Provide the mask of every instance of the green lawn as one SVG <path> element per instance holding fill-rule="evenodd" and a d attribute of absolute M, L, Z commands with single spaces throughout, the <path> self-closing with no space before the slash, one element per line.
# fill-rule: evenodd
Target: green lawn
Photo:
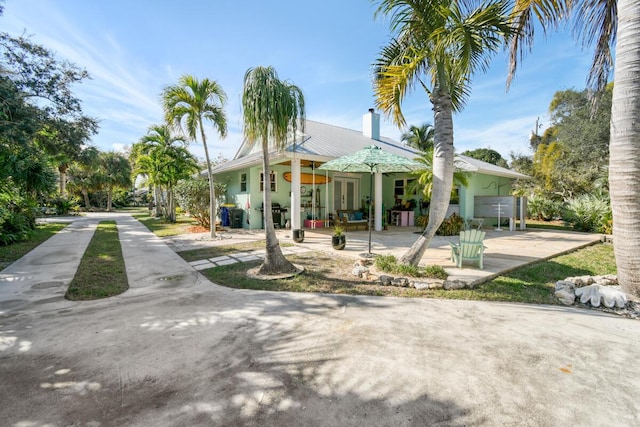
<path fill-rule="evenodd" d="M 57 223 L 46 223 L 37 226 L 32 232 L 29 239 L 6 246 L 0 246 L 0 271 L 9 265 L 23 256 L 42 243 L 61 230 L 66 227 L 67 224 Z"/>
<path fill-rule="evenodd" d="M 79 267 L 64 297 L 71 300 L 91 300 L 105 298 L 122 293 L 128 289 L 128 283 L 125 266 L 118 234 L 118 230 L 115 221 L 100 221 L 95 233 L 84 254 Z"/>
<path fill-rule="evenodd" d="M 178 215 L 175 223 L 166 222 L 162 217 L 157 218 L 150 216 L 148 209 L 144 209 L 137 209 L 132 216 L 137 219 L 147 227 L 151 231 L 160 237 L 172 236 L 187 233 L 188 227 L 198 225 L 192 218 L 182 215 Z"/>
<path fill-rule="evenodd" d="M 440 298 L 516 302 L 525 303 L 558 304 L 553 294 L 555 282 L 570 276 L 615 274 L 616 270 L 612 244 L 599 244 L 522 268 L 472 289 L 454 290 L 418 290 L 410 288 L 379 286 L 350 275 L 353 260 L 321 252 L 313 252 L 287 257 L 294 263 L 304 266 L 306 272 L 291 279 L 265 281 L 248 278 L 246 274 L 247 270 L 260 264 L 258 262 L 233 264 L 201 271 L 204 275 L 214 282 L 226 287 L 277 291 L 316 292 L 342 294 Z M 208 252 L 189 251 L 181 254 L 188 261 L 250 249 L 230 246 L 226 246 L 223 252 L 220 248 L 210 248 Z"/>

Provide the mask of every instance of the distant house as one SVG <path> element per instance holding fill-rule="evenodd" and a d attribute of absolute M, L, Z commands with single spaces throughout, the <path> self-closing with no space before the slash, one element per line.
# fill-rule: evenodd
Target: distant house
<path fill-rule="evenodd" d="M 272 201 L 275 207 L 273 214 L 276 225 L 283 226 L 288 220 L 292 228 L 314 227 L 323 226 L 325 221 L 335 217 L 338 210 L 365 210 L 370 192 L 370 174 L 331 172 L 315 170 L 323 163 L 374 144 L 387 151 L 412 159 L 418 156 L 418 152 L 392 139 L 380 136 L 380 116 L 371 109 L 363 117 L 363 128 L 362 132 L 306 119 L 304 132 L 293 136 L 283 151 L 270 153 Z M 213 169 L 214 179 L 227 185 L 223 203 L 232 210 L 231 226 L 247 228 L 263 228 L 262 207 L 265 178 L 262 172 L 261 146 L 251 147 L 245 140 L 232 160 L 221 164 Z M 456 167 L 471 173 L 468 187 L 459 189 L 459 214 L 464 217 L 474 217 L 474 196 L 488 196 L 509 195 L 512 180 L 530 178 L 525 175 L 465 156 L 456 156 Z M 391 221 L 390 209 L 401 204 L 414 214 L 404 215 L 401 225 L 413 225 L 413 218 L 420 213 L 426 213 L 419 194 L 409 194 L 408 186 L 416 177 L 407 173 L 392 173 L 377 177 L 376 181 L 382 185 L 382 200 L 374 200 L 375 230 L 382 230 L 382 212 Z"/>

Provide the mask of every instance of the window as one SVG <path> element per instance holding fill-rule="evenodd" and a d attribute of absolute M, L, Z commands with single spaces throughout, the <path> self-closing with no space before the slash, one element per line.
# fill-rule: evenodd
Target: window
<path fill-rule="evenodd" d="M 416 194 L 416 191 L 410 192 L 409 188 L 414 185 L 416 179 L 410 178 L 405 179 L 400 179 L 394 180 L 394 196 L 397 198 L 402 198 L 406 196 L 411 196 Z"/>
<path fill-rule="evenodd" d="M 276 176 L 275 172 L 272 171 L 270 174 L 270 189 L 273 193 L 277 191 L 276 186 Z M 262 171 L 260 174 L 260 192 L 264 191 L 264 174 Z"/>
<path fill-rule="evenodd" d="M 240 176 L 240 191 L 243 192 L 247 192 L 247 174 L 245 173 L 241 173 Z"/>

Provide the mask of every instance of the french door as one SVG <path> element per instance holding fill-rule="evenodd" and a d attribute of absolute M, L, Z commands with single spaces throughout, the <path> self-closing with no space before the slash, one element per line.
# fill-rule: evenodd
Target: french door
<path fill-rule="evenodd" d="M 334 204 L 334 210 L 355 210 L 359 208 L 358 198 L 359 200 L 359 179 L 351 178 L 335 177 L 334 180 L 334 196 L 333 200 Z"/>

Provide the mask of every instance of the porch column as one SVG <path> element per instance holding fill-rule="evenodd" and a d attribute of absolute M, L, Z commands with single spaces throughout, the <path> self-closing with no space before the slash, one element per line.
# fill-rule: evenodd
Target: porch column
<path fill-rule="evenodd" d="M 300 193 L 301 179 L 301 163 L 299 158 L 295 157 L 291 159 L 291 201 L 290 208 L 291 216 L 290 221 L 292 230 L 301 229 L 301 197 Z"/>
<path fill-rule="evenodd" d="M 374 177 L 375 183 L 375 193 L 374 198 L 375 202 L 374 207 L 375 210 L 374 215 L 375 219 L 374 230 L 377 231 L 382 231 L 382 215 L 384 214 L 382 210 L 382 172 L 376 172 Z"/>

